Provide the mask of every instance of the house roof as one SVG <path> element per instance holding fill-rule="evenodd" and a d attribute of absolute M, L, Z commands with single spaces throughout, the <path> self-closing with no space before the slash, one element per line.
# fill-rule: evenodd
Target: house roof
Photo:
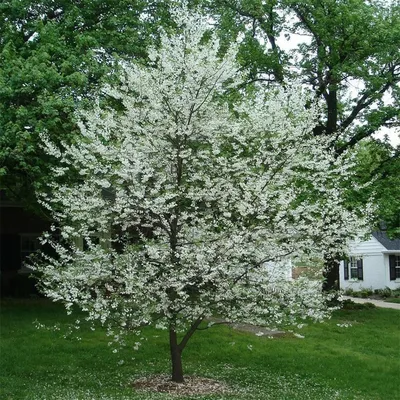
<path fill-rule="evenodd" d="M 372 233 L 372 236 L 388 250 L 400 250 L 400 239 L 390 239 L 384 231 L 377 231 Z"/>

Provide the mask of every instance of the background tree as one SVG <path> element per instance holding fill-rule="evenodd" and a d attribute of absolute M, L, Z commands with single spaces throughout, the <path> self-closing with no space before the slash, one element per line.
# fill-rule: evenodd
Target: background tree
<path fill-rule="evenodd" d="M 331 0 L 275 1 L 245 0 L 239 1 L 222 0 L 214 2 L 204 2 L 218 18 L 216 24 L 223 38 L 228 41 L 240 32 L 243 38 L 239 59 L 244 67 L 250 67 L 248 82 L 260 80 L 285 83 L 299 76 L 325 104 L 319 122 L 314 129 L 315 135 L 328 135 L 334 138 L 332 146 L 338 155 L 355 146 L 361 141 L 370 137 L 383 127 L 398 127 L 399 103 L 400 55 L 398 50 L 400 41 L 400 5 L 395 2 L 352 0 L 337 1 Z M 336 288 L 339 281 L 339 263 L 334 260 L 341 257 L 337 255 L 327 266 L 327 288 Z M 393 178 L 389 169 L 379 178 L 381 193 L 389 191 Z M 304 37 L 305 41 L 287 50 L 283 44 L 284 34 L 290 46 L 292 38 Z M 389 205 L 384 196 L 376 196 L 377 210 Z M 386 222 L 397 224 L 391 227 L 392 232 L 398 231 L 398 220 L 391 218 Z M 398 152 L 392 152 L 391 163 L 398 163 Z M 371 174 L 369 180 L 376 178 Z"/>
<path fill-rule="evenodd" d="M 282 1 L 264 2 L 257 0 L 236 1 L 220 0 L 209 6 L 215 14 L 220 14 L 215 26 L 221 31 L 221 35 L 228 43 L 240 32 L 243 37 L 239 59 L 246 68 L 250 67 L 249 80 L 268 80 L 279 82 L 298 76 L 313 89 L 317 96 L 322 99 L 325 105 L 321 120 L 314 130 L 316 134 L 332 134 L 338 139 L 335 143 L 336 150 L 339 154 L 384 126 L 394 126 L 398 121 L 400 56 L 398 50 L 400 39 L 399 21 L 400 10 L 397 4 L 390 6 L 380 1 L 366 2 L 362 0 L 347 0 L 339 2 L 328 0 Z M 306 38 L 296 46 L 290 46 L 294 34 Z M 392 104 L 385 106 L 382 100 L 384 93 L 391 97 Z M 287 37 L 290 50 L 284 45 L 283 36 Z"/>
<path fill-rule="evenodd" d="M 182 11 L 176 11 L 178 33 L 170 36 L 163 32 L 159 51 L 153 48 L 149 52 L 149 66 L 137 63 L 124 63 L 120 85 L 104 87 L 94 109 L 83 114 L 79 122 L 80 135 L 73 144 L 64 143 L 60 149 L 49 137 L 44 137 L 46 153 L 59 160 L 50 183 L 51 195 L 43 193 L 42 202 L 52 213 L 64 242 L 52 243 L 49 233 L 43 240 L 51 242 L 58 256 L 37 264 L 44 293 L 52 299 L 64 302 L 69 309 L 74 303 L 88 313 L 87 320 L 102 322 L 119 339 L 125 331 L 133 331 L 150 324 L 169 331 L 173 381 L 183 382 L 182 350 L 205 318 L 218 315 L 226 320 L 278 326 L 306 319 L 321 320 L 329 311 L 318 281 L 301 278 L 292 281 L 284 278 L 285 263 L 289 259 L 317 254 L 329 255 L 347 246 L 336 237 L 350 237 L 362 221 L 346 210 L 338 184 L 345 177 L 351 179 L 345 157 L 336 158 L 329 150 L 329 138 L 313 136 L 313 127 L 317 121 L 318 107 L 298 85 L 286 90 L 277 87 L 267 90 L 259 84 L 254 92 L 229 105 L 224 94 L 233 86 L 241 86 L 242 77 L 235 62 L 236 52 L 234 46 L 220 59 L 220 43 L 210 29 L 209 18 Z M 118 110 L 100 106 L 108 96 L 121 104 Z M 86 244 L 84 250 L 72 244 L 77 237 L 83 237 Z M 64 179 L 72 172 L 79 172 L 80 180 Z M 275 270 L 265 267 L 266 262 L 273 262 Z M 97 235 L 101 238 L 99 243 L 92 238 Z"/>
<path fill-rule="evenodd" d="M 93 1 L 81 0 L 40 0 L 36 1 L 26 0 L 19 1 L 5 0 L 0 3 L 0 174 L 2 178 L 2 188 L 7 188 L 19 201 L 38 209 L 33 190 L 45 181 L 53 161 L 39 148 L 38 133 L 45 130 L 56 140 L 73 140 L 78 131 L 73 115 L 77 105 L 83 106 L 85 97 L 90 104 L 92 91 L 105 80 L 111 79 L 116 69 L 115 59 L 127 57 L 146 58 L 146 47 L 157 40 L 157 29 L 160 24 L 168 25 L 168 8 L 163 1 L 154 2 L 138 1 L 132 7 L 132 2 L 124 0 Z"/>
<path fill-rule="evenodd" d="M 355 150 L 357 159 L 355 166 L 354 184 L 363 186 L 363 190 L 357 190 L 357 194 L 350 192 L 351 198 L 347 201 L 355 207 L 359 207 L 367 202 L 371 198 L 375 199 L 375 203 L 377 208 L 375 214 L 375 226 L 386 230 L 389 236 L 394 237 L 399 237 L 400 233 L 400 167 L 399 148 L 395 149 L 388 142 L 384 141 L 369 140 L 359 143 Z M 375 179 L 370 185 L 371 176 Z"/>

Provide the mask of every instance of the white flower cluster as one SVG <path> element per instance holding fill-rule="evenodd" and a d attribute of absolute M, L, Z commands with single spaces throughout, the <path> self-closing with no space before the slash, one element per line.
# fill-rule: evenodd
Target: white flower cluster
<path fill-rule="evenodd" d="M 82 133 L 77 143 L 58 148 L 43 135 L 43 142 L 47 153 L 60 159 L 50 186 L 52 195 L 41 194 L 42 203 L 51 210 L 63 240 L 56 242 L 48 235 L 42 239 L 53 245 L 56 254 L 35 267 L 40 271 L 45 295 L 70 307 L 75 303 L 88 313 L 88 320 L 97 320 L 119 333 L 153 323 L 157 328 L 182 330 L 199 318 L 220 315 L 228 320 L 275 326 L 309 318 L 317 320 L 327 317 L 328 311 L 320 282 L 302 278 L 292 281 L 270 272 L 262 265 L 307 256 L 336 254 L 346 247 L 347 241 L 363 223 L 345 209 L 339 182 L 350 177 L 345 158 L 334 159 L 328 138 L 314 136 L 312 131 L 318 116 L 318 107 L 297 83 L 286 89 L 257 87 L 254 95 L 237 92 L 238 99 L 234 105 L 226 103 L 226 91 L 233 90 L 242 79 L 235 61 L 234 45 L 221 59 L 218 39 L 211 33 L 207 18 L 180 11 L 177 17 L 180 32 L 174 35 L 163 34 L 160 48 L 149 51 L 150 67 L 134 63 L 123 65 L 120 87 L 105 87 L 101 95 L 119 102 L 119 110 L 102 107 L 99 100 L 92 110 L 81 115 L 79 126 Z"/>

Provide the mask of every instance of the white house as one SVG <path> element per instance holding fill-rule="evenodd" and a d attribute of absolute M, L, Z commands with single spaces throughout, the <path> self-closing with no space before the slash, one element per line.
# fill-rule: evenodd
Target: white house
<path fill-rule="evenodd" d="M 358 291 L 363 288 L 382 289 L 388 286 L 391 290 L 400 288 L 400 239 L 390 240 L 384 231 L 373 232 L 369 240 L 358 242 L 353 242 L 349 250 L 349 255 L 348 259 L 342 261 L 340 265 L 340 289 L 351 289 Z"/>

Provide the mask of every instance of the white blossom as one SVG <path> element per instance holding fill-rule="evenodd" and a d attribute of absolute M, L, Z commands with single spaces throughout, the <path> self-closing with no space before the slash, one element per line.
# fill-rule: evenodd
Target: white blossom
<path fill-rule="evenodd" d="M 161 47 L 149 50 L 150 67 L 136 62 L 124 63 L 120 86 L 103 88 L 101 95 L 119 101 L 124 111 L 102 107 L 99 99 L 92 110 L 80 114 L 80 136 L 76 142 L 58 147 L 43 134 L 43 146 L 47 153 L 58 158 L 59 164 L 49 185 L 52 194 L 41 194 L 41 203 L 51 211 L 63 241 L 51 240 L 52 231 L 42 239 L 53 245 L 56 256 L 45 256 L 45 261 L 35 266 L 40 273 L 44 294 L 55 300 L 64 302 L 69 311 L 74 303 L 86 311 L 88 320 L 102 322 L 119 341 L 125 331 L 135 331 L 150 323 L 157 328 L 185 331 L 197 319 L 218 315 L 229 321 L 238 321 L 274 327 L 308 319 L 319 321 L 329 315 L 320 281 L 307 278 L 288 280 L 280 274 L 271 274 L 263 265 L 268 261 L 284 267 L 286 261 L 309 257 L 334 255 L 346 249 L 348 241 L 364 223 L 345 208 L 340 182 L 350 178 L 350 162 L 344 157 L 335 158 L 331 151 L 330 138 L 312 135 L 318 116 L 318 106 L 298 83 L 285 88 L 258 86 L 252 96 L 239 91 L 235 105 L 228 104 L 224 95 L 243 80 L 235 61 L 236 47 L 232 46 L 221 59 L 219 42 L 214 34 L 206 41 L 203 37 L 210 28 L 206 18 L 180 11 L 181 31 L 174 35 L 162 34 Z"/>

